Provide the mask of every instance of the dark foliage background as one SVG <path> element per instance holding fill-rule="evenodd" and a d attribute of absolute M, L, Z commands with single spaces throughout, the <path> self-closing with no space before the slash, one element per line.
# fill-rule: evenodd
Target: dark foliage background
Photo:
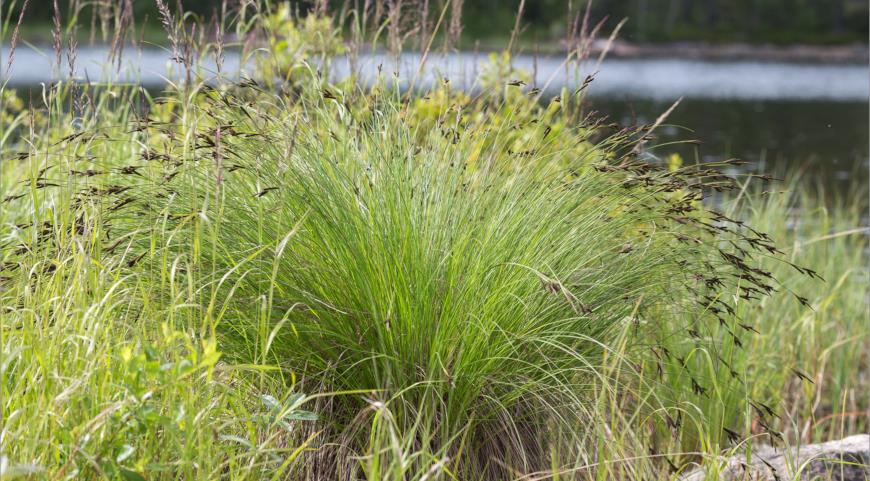
<path fill-rule="evenodd" d="M 628 16 L 629 21 L 623 31 L 622 38 L 635 41 L 689 41 L 779 43 L 831 43 L 866 42 L 868 37 L 868 2 L 864 0 L 596 0 L 592 5 L 593 22 L 609 16 L 611 25 Z M 520 0 L 463 0 L 464 40 L 470 40 L 502 37 L 510 32 Z M 576 11 L 586 6 L 586 0 L 526 0 L 524 16 L 526 37 L 544 40 L 559 38 L 567 28 L 569 4 Z M 187 11 L 207 17 L 220 8 L 221 0 L 169 0 L 170 7 L 177 9 L 179 4 Z M 51 21 L 51 0 L 31 0 L 27 15 L 29 22 Z M 154 0 L 132 0 L 136 18 L 141 20 L 147 17 L 156 25 L 157 15 Z M 436 12 L 444 2 L 458 0 L 385 0 L 385 3 L 402 2 L 405 9 L 419 9 L 424 2 L 429 2 L 431 12 Z M 5 10 L 21 8 L 22 0 L 0 0 Z M 329 0 L 338 8 L 347 3 L 361 7 L 365 0 Z M 311 1 L 292 1 L 302 10 L 310 7 Z M 96 0 L 92 3 L 118 3 L 122 0 Z M 61 0 L 61 9 L 67 11 L 70 0 Z M 231 6 L 240 0 L 227 0 Z M 87 6 L 82 14 L 90 15 Z"/>

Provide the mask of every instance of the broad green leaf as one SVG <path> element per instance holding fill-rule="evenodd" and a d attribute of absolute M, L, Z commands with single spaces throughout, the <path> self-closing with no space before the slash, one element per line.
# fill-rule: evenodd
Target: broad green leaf
<path fill-rule="evenodd" d="M 128 444 L 122 446 L 121 451 L 116 458 L 116 462 L 120 463 L 129 458 L 135 451 L 135 447 Z"/>
<path fill-rule="evenodd" d="M 119 468 L 119 472 L 122 478 L 127 481 L 148 481 L 142 475 L 134 471 L 124 468 Z"/>

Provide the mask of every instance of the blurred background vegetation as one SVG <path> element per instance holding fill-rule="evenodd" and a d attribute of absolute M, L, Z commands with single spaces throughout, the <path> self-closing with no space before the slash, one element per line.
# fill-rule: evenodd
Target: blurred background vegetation
<path fill-rule="evenodd" d="M 597 20 L 609 15 L 613 19 L 629 18 L 622 36 L 626 40 L 663 42 L 688 40 L 718 42 L 785 43 L 821 43 L 866 42 L 868 31 L 868 3 L 861 0 L 600 0 L 592 3 L 592 17 Z M 482 35 L 498 32 L 511 27 L 520 0 L 466 0 L 464 18 L 470 31 Z M 565 29 L 567 0 L 537 0 L 526 2 L 524 17 L 529 24 L 550 36 L 557 36 Z M 573 2 L 585 8 L 586 2 Z"/>
<path fill-rule="evenodd" d="M 740 42 L 786 44 L 825 44 L 866 43 L 868 36 L 868 2 L 861 0 L 600 0 L 592 2 L 592 22 L 609 16 L 613 23 L 623 18 L 630 19 L 620 37 L 626 40 L 640 42 L 700 41 L 718 43 Z M 436 13 L 446 1 L 462 5 L 463 45 L 471 45 L 474 41 L 504 38 L 511 30 L 521 0 L 392 0 L 404 3 L 403 8 L 410 10 L 424 8 Z M 576 12 L 587 7 L 585 0 L 526 0 L 524 7 L 525 39 L 545 42 L 562 37 L 567 29 L 569 8 Z M 30 38 L 39 39 L 41 30 L 50 39 L 50 30 L 39 28 L 51 22 L 51 9 L 48 1 L 30 1 L 26 17 L 29 24 L 25 31 Z M 222 0 L 181 0 L 168 2 L 173 9 L 181 8 L 207 18 L 221 8 Z M 137 19 L 148 18 L 151 28 L 159 28 L 155 3 L 151 0 L 130 0 Z M 363 0 L 331 0 L 338 11 L 343 6 L 362 8 Z M 20 10 L 23 1 L 6 0 L 6 9 Z M 289 2 L 302 11 L 311 7 L 312 1 Z M 121 3 L 121 0 L 96 0 L 90 4 Z M 83 2 L 60 2 L 62 10 L 69 10 L 70 4 Z M 84 5 L 82 13 L 86 18 L 91 15 L 91 8 Z M 229 0 L 230 7 L 240 0 Z"/>

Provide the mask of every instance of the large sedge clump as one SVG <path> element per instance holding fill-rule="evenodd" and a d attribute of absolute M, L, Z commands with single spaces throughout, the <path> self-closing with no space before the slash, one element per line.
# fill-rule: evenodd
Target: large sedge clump
<path fill-rule="evenodd" d="M 202 92 L 184 114 L 197 123 L 183 126 L 179 119 L 141 119 L 132 131 L 141 148 L 130 166 L 115 165 L 79 195 L 79 206 L 103 205 L 99 216 L 117 241 L 98 255 L 104 264 L 159 274 L 169 269 L 199 279 L 202 311 L 215 318 L 226 359 L 274 365 L 307 392 L 344 392 L 318 407 L 330 442 L 316 455 L 330 476 L 353 477 L 360 465 L 352 456 L 367 455 L 363 469 L 379 473 L 395 453 L 377 448 L 380 438 L 400 438 L 417 455 L 402 466 L 410 472 L 425 472 L 436 459 L 473 478 L 551 468 L 553 451 L 576 457 L 581 442 L 590 386 L 605 359 L 618 351 L 631 363 L 645 360 L 658 339 L 728 323 L 731 296 L 758 297 L 772 288 L 769 274 L 753 267 L 749 251 L 774 249 L 768 239 L 701 205 L 705 189 L 728 188 L 723 176 L 713 169 L 691 168 L 673 171 L 637 160 L 648 127 L 618 129 L 575 118 L 557 105 L 540 105 L 522 94 L 511 100 L 441 96 L 445 106 L 422 115 L 395 93 L 345 91 L 326 85 L 283 94 L 268 93 L 250 81 L 244 86 Z M 104 140 L 94 135 L 85 141 L 89 150 Z M 692 325 L 677 325 L 677 319 L 691 319 Z M 697 334 L 697 344 L 714 339 Z"/>

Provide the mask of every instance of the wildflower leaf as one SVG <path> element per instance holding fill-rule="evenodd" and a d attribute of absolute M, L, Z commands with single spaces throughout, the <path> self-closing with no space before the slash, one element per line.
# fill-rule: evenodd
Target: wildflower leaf
<path fill-rule="evenodd" d="M 232 435 L 223 434 L 219 435 L 219 440 L 235 442 L 242 445 L 250 449 L 254 448 L 253 444 L 248 440 L 238 436 Z"/>
<path fill-rule="evenodd" d="M 134 447 L 128 444 L 124 444 L 121 451 L 116 458 L 116 462 L 120 463 L 127 459 L 134 453 L 135 449 Z"/>
<path fill-rule="evenodd" d="M 309 411 L 299 410 L 301 411 L 294 411 L 287 415 L 286 419 L 294 420 L 307 421 L 316 421 L 318 418 L 317 414 Z"/>
<path fill-rule="evenodd" d="M 147 481 L 142 475 L 134 471 L 124 468 L 120 468 L 119 473 L 124 480 L 129 481 Z"/>
<path fill-rule="evenodd" d="M 277 410 L 281 407 L 281 403 L 273 396 L 268 394 L 261 395 L 261 400 L 268 409 L 273 411 Z"/>

